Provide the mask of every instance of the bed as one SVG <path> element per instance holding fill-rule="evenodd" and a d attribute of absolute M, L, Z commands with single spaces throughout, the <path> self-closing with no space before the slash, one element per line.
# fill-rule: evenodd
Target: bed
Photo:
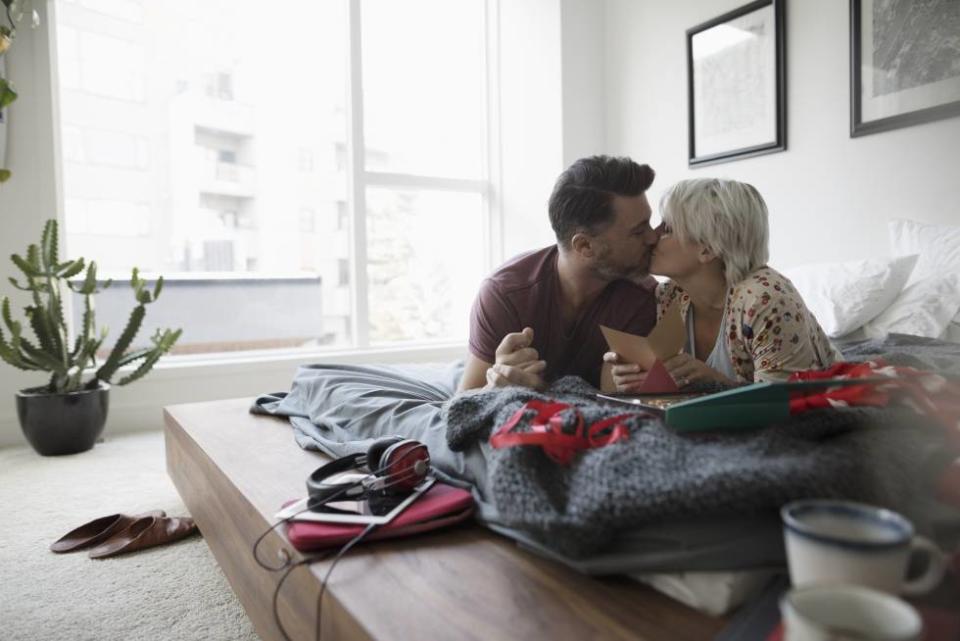
<path fill-rule="evenodd" d="M 445 586 L 442 569 L 477 568 L 455 554 L 446 557 L 446 544 L 483 547 L 484 562 L 495 565 L 502 581 L 513 577 L 529 595 L 520 600 L 550 612 L 549 621 L 534 618 L 549 634 L 579 638 L 593 634 L 655 639 L 669 628 L 672 638 L 710 638 L 724 621 L 708 616 L 726 613 L 758 590 L 783 566 L 784 556 L 776 505 L 805 494 L 822 495 L 823 486 L 811 482 L 740 511 L 720 509 L 706 514 L 677 513 L 630 523 L 591 548 L 555 544 L 572 530 L 552 517 L 530 525 L 497 498 L 489 463 L 509 468 L 481 437 L 471 447 L 451 448 L 449 409 L 462 367 L 460 363 L 395 366 L 312 365 L 299 369 L 289 394 L 265 395 L 255 401 L 255 412 L 283 417 L 283 422 L 256 416 L 239 421 L 237 402 L 224 410 L 261 438 L 268 420 L 270 440 L 277 452 L 256 466 L 264 472 L 298 449 L 297 457 L 338 456 L 365 450 L 373 438 L 396 433 L 427 443 L 440 479 L 473 490 L 484 533 L 431 535 L 428 542 L 389 543 L 391 552 L 360 552 L 361 560 L 371 555 L 403 572 L 404 559 L 387 560 L 397 550 L 415 555 L 415 568 L 428 567 Z M 960 378 L 960 248 L 955 251 L 950 230 L 898 220 L 891 224 L 893 257 L 785 270 L 849 361 L 881 356 L 889 362 Z M 290 496 L 318 459 L 287 467 L 270 494 L 260 492 L 253 481 L 243 482 L 251 455 L 228 454 L 233 445 L 249 451 L 248 434 L 219 434 L 202 424 L 211 408 L 171 408 L 167 420 L 172 474 L 190 508 L 210 513 L 197 519 L 204 534 L 226 522 L 246 536 L 269 522 L 273 505 Z M 957 510 L 911 492 L 897 493 L 896 482 L 920 483 L 921 467 L 913 458 L 944 450 L 933 428 L 916 444 L 911 434 L 877 431 L 897 437 L 878 449 L 861 429 L 851 450 L 838 452 L 831 470 L 839 479 L 845 470 L 868 471 L 876 457 L 896 473 L 872 476 L 886 494 L 875 497 L 853 493 L 847 497 L 883 503 L 907 513 L 925 533 L 956 547 L 960 533 Z M 257 570 L 242 562 L 243 546 L 210 544 L 259 630 L 268 639 L 276 635 L 262 604 L 266 580 L 253 592 L 243 585 Z M 394 631 L 383 627 L 384 616 L 346 586 L 340 595 L 334 585 L 333 626 L 345 626 L 358 636 L 389 638 Z M 602 591 L 607 598 L 668 609 L 666 602 L 680 608 L 657 622 L 621 619 L 582 591 Z M 219 477 L 224 489 L 250 517 L 243 525 L 225 509 L 206 509 L 214 496 L 196 488 L 197 479 Z M 310 623 L 311 598 L 299 598 L 288 614 L 306 630 Z M 425 613 L 444 604 L 445 595 L 432 595 L 415 609 Z M 505 629 L 486 630 L 482 638 L 540 635 Z M 515 407 L 505 403 L 489 416 L 492 425 Z M 556 605 L 572 598 L 579 603 L 575 616 Z M 670 600 L 657 601 L 643 583 L 695 610 Z M 896 428 L 911 422 L 908 413 L 886 421 Z M 278 436 L 289 423 L 294 436 L 284 445 Z M 315 579 L 300 586 L 307 595 L 315 593 Z M 415 626 L 405 631 L 425 639 L 426 629 Z M 459 627 L 457 635 L 469 638 L 476 630 Z M 559 584 L 579 586 L 574 597 Z M 860 460 L 854 467 L 843 467 L 844 459 Z M 514 564 L 537 571 L 515 573 Z M 407 620 L 407 609 L 390 607 Z M 614 590 L 599 587 L 615 581 Z"/>

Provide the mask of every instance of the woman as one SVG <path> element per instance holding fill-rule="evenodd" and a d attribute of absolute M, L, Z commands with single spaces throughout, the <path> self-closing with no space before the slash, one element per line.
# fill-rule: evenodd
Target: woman
<path fill-rule="evenodd" d="M 662 225 L 660 239 L 652 254 L 650 273 L 670 277 L 657 288 L 658 318 L 672 305 L 679 305 L 688 332 L 684 351 L 663 363 L 679 385 L 719 383 L 728 385 L 786 379 L 792 372 L 827 367 L 840 357 L 790 281 L 767 265 L 768 255 L 768 216 L 765 202 L 753 186 L 731 180 L 699 179 L 678 182 L 661 198 Z M 603 360 L 614 364 L 611 370 L 618 392 L 635 391 L 646 375 L 638 365 L 622 363 L 617 354 L 608 351 Z"/>

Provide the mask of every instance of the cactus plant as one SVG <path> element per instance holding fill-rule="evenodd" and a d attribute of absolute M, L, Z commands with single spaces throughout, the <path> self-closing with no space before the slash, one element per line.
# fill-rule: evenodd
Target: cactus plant
<path fill-rule="evenodd" d="M 30 244 L 25 257 L 13 254 L 10 258 L 23 274 L 23 280 L 9 279 L 13 286 L 30 294 L 32 303 L 23 310 L 34 337 L 33 341 L 23 335 L 23 324 L 12 317 L 9 298 L 4 297 L 0 303 L 0 312 L 10 340 L 0 326 L 0 358 L 18 369 L 50 372 L 51 376 L 46 388 L 49 393 L 65 393 L 97 388 L 103 383 L 126 385 L 146 375 L 162 355 L 170 350 L 181 335 L 182 330 L 158 329 L 151 339 L 151 347 L 129 350 L 142 325 L 147 305 L 157 301 L 163 286 L 163 277 L 159 278 L 151 291 L 134 267 L 131 281 L 136 304 L 112 351 L 98 368 L 98 353 L 107 336 L 106 327 L 98 331 L 95 319 L 94 296 L 112 283 L 98 283 L 96 262 L 80 259 L 59 261 L 57 222 L 50 219 L 45 225 L 40 245 Z M 71 344 L 69 333 L 64 314 L 64 296 L 69 290 L 83 296 L 84 311 L 81 323 Z M 120 367 L 138 363 L 133 371 L 114 382 L 114 378 Z M 93 375 L 84 382 L 83 377 L 93 368 Z"/>

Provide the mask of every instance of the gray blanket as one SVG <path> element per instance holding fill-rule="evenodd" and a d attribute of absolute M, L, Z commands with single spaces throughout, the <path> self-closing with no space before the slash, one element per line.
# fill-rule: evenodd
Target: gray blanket
<path fill-rule="evenodd" d="M 630 440 L 581 455 L 570 467 L 555 466 L 536 448 L 491 449 L 485 437 L 534 393 L 516 389 L 453 396 L 463 368 L 459 366 L 365 366 L 315 365 L 299 368 L 290 393 L 259 398 L 254 411 L 289 417 L 298 445 L 336 456 L 363 450 L 377 436 L 400 433 L 428 444 L 436 472 L 446 481 L 471 487 L 480 507 L 480 518 L 487 526 L 588 573 L 743 568 L 781 562 L 783 553 L 775 507 L 798 496 L 843 496 L 887 505 L 904 512 L 929 534 L 927 482 L 946 455 L 938 449 L 943 433 L 903 410 L 858 409 L 809 415 L 763 431 L 747 434 L 677 435 L 648 419 L 634 421 Z M 885 341 L 862 341 L 841 346 L 848 361 L 882 355 L 890 361 L 960 377 L 960 345 L 894 334 Z M 556 384 L 551 393 L 584 405 L 589 415 L 611 411 L 609 407 L 586 401 L 584 383 L 569 379 Z"/>
<path fill-rule="evenodd" d="M 902 408 L 853 408 L 810 412 L 756 432 L 681 434 L 668 429 L 659 419 L 639 414 L 628 422 L 631 437 L 623 441 L 581 453 L 568 466 L 558 465 L 538 447 L 514 447 L 491 450 L 487 457 L 489 493 L 503 523 L 526 531 L 542 542 L 568 555 L 581 556 L 605 547 L 620 532 L 661 520 L 736 514 L 744 516 L 778 508 L 783 502 L 806 497 L 836 497 L 873 503 L 921 518 L 914 508 L 929 491 L 930 474 L 944 467 L 945 430 Z M 578 406 L 587 424 L 624 412 L 624 406 L 598 404 L 593 397 L 596 391 L 576 377 L 558 380 L 543 394 L 519 388 L 476 392 L 455 397 L 444 408 L 448 442 L 452 450 L 462 450 L 488 439 L 492 428 L 503 424 L 530 399 L 552 399 Z M 518 428 L 523 432 L 535 413 L 530 409 Z M 563 413 L 566 427 L 572 427 L 573 412 Z"/>

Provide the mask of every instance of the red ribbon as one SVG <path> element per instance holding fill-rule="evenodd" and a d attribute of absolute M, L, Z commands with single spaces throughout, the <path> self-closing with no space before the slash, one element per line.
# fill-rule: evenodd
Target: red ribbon
<path fill-rule="evenodd" d="M 587 426 L 580 411 L 574 406 L 565 403 L 531 400 L 513 414 L 510 419 L 491 436 L 490 443 L 496 449 L 526 445 L 535 445 L 541 447 L 550 458 L 561 465 L 568 465 L 578 451 L 601 447 L 628 438 L 629 431 L 623 420 L 642 415 L 638 413 L 626 413 L 607 418 Z M 529 409 L 537 412 L 530 424 L 530 432 L 512 432 Z M 572 433 L 563 432 L 563 411 L 573 411 L 577 422 Z"/>
<path fill-rule="evenodd" d="M 880 359 L 857 363 L 839 362 L 827 369 L 794 372 L 788 380 L 814 380 L 838 378 L 852 379 L 865 378 L 864 384 L 835 387 L 807 392 L 795 392 L 790 395 L 790 413 L 797 414 L 811 409 L 854 406 L 867 406 L 884 407 L 896 401 L 909 407 L 918 413 L 934 419 L 947 429 L 953 442 L 960 448 L 960 383 L 930 372 L 921 371 L 911 367 L 891 365 Z"/>

